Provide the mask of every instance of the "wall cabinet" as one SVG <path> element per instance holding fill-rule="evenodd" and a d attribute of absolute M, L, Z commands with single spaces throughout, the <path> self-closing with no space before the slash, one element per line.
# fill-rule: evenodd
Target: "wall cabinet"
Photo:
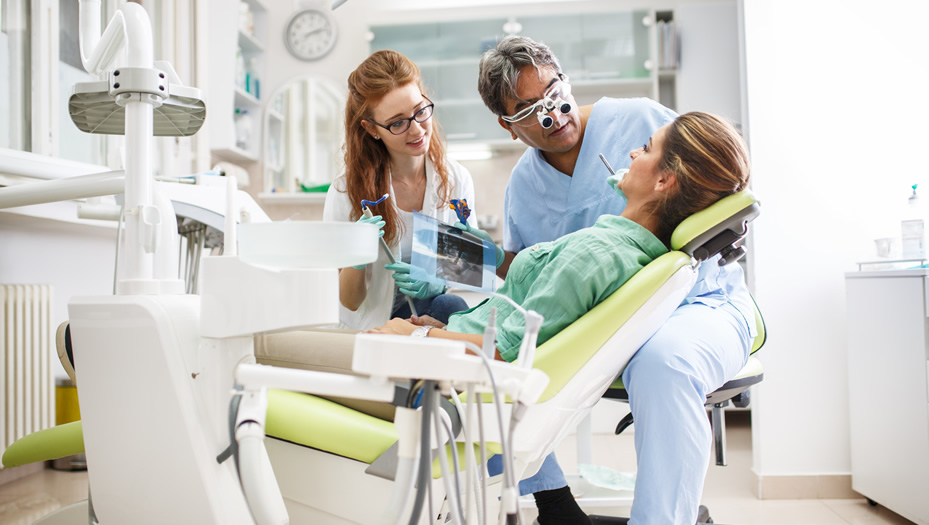
<path fill-rule="evenodd" d="M 929 348 L 929 269 L 850 273 L 846 275 L 846 292 L 847 302 L 850 445 L 853 490 L 917 523 L 929 525 L 929 500 L 925 497 L 929 483 Z"/>
<path fill-rule="evenodd" d="M 615 12 L 497 18 L 412 24 L 372 25 L 371 51 L 391 49 L 401 52 L 417 63 L 436 106 L 436 114 L 450 142 L 475 142 L 506 145 L 512 142 L 483 103 L 476 90 L 480 56 L 510 31 L 544 41 L 558 58 L 565 73 L 569 76 L 574 94 L 579 104 L 591 104 L 602 96 L 646 96 L 659 100 L 660 94 L 656 50 L 655 12 L 645 10 Z"/>
<path fill-rule="evenodd" d="M 261 85 L 265 64 L 264 48 L 263 43 L 268 37 L 267 10 L 260 0 L 210 0 L 209 12 L 211 18 L 209 44 L 209 62 L 210 80 L 207 105 L 211 152 L 214 160 L 225 160 L 242 165 L 259 161 L 262 124 L 262 96 Z"/>

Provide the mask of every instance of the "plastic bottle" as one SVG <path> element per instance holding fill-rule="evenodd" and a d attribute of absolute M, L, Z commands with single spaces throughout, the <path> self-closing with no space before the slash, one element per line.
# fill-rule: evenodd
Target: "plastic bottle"
<path fill-rule="evenodd" d="M 258 63 L 257 58 L 253 57 L 246 62 L 247 65 L 246 70 L 246 91 L 251 94 L 257 99 L 260 99 L 260 82 L 256 75 L 256 72 L 258 68 Z"/>
<path fill-rule="evenodd" d="M 912 185 L 912 193 L 909 198 L 906 211 L 901 222 L 901 254 L 903 259 L 921 259 L 925 258 L 926 254 L 924 210 L 917 193 L 917 184 Z"/>
<path fill-rule="evenodd" d="M 240 47 L 236 47 L 236 54 L 235 77 L 235 85 L 242 89 L 247 89 L 246 82 L 246 64 Z"/>
<path fill-rule="evenodd" d="M 253 34 L 253 15 L 247 2 L 242 1 L 239 5 L 239 27 L 242 32 L 249 34 Z"/>
<path fill-rule="evenodd" d="M 236 147 L 247 150 L 250 138 L 251 130 L 251 118 L 247 110 L 236 109 L 234 121 L 235 123 L 235 127 Z"/>

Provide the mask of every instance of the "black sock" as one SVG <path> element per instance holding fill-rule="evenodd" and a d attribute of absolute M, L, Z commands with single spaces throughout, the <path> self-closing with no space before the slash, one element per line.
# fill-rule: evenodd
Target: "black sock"
<path fill-rule="evenodd" d="M 578 505 L 569 487 L 566 486 L 562 488 L 533 493 L 539 513 L 538 520 L 540 525 L 590 525 L 591 521 Z"/>

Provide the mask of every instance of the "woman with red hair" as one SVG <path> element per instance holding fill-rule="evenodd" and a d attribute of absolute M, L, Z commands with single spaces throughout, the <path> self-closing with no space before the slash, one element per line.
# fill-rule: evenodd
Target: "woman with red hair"
<path fill-rule="evenodd" d="M 426 95 L 418 67 L 404 55 L 390 50 L 374 52 L 348 78 L 349 91 L 345 114 L 345 173 L 334 181 L 327 196 L 323 220 L 371 222 L 381 228 L 381 234 L 397 262 L 393 265 L 382 251 L 374 264 L 340 269 L 340 319 L 342 327 L 359 330 L 374 328 L 395 317 L 408 318 L 412 315 L 407 298 L 412 299 L 418 313 L 446 321 L 450 314 L 467 308 L 465 301 L 457 296 L 445 294 L 442 286 L 412 279 L 410 273 L 413 220 L 412 212 L 417 211 L 449 224 L 456 223 L 456 216 L 449 206 L 450 199 L 466 199 L 470 207 L 474 209 L 474 190 L 470 173 L 457 162 L 447 158 L 438 123 L 433 115 L 434 104 Z M 364 218 L 361 200 L 373 201 L 388 193 L 389 198 L 372 209 L 374 217 Z"/>

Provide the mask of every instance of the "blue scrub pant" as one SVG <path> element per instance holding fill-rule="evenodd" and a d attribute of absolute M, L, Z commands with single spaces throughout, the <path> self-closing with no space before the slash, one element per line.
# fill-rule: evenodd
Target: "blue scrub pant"
<path fill-rule="evenodd" d="M 450 294 L 441 294 L 435 297 L 427 299 L 413 299 L 413 303 L 418 315 L 428 315 L 441 322 L 447 325 L 450 314 L 468 309 L 467 303 L 461 296 Z M 398 317 L 405 319 L 409 318 L 412 314 L 409 305 L 407 301 L 403 301 L 392 313 L 392 318 Z"/>
<path fill-rule="evenodd" d="M 707 395 L 736 375 L 746 363 L 751 344 L 747 321 L 732 304 L 725 303 L 715 308 L 701 304 L 690 304 L 679 307 L 652 338 L 633 356 L 622 374 L 634 420 L 634 438 L 637 457 L 637 475 L 630 524 L 691 525 L 695 523 L 711 452 L 712 434 L 704 404 Z M 553 455 L 548 457 L 537 474 L 520 482 L 520 493 L 524 494 L 567 486 L 564 476 Z"/>

